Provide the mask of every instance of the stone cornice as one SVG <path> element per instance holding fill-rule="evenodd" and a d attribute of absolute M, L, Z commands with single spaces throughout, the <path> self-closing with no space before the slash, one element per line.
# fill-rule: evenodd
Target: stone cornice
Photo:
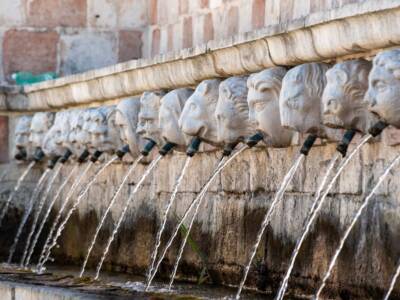
<path fill-rule="evenodd" d="M 400 46 L 400 0 L 370 0 L 359 4 L 349 4 L 337 9 L 310 15 L 304 18 L 246 34 L 236 36 L 230 39 L 216 42 L 212 41 L 205 45 L 175 53 L 170 53 L 149 59 L 136 60 L 25 87 L 23 92 L 28 96 L 11 97 L 0 96 L 0 113 L 25 112 L 44 110 L 59 110 L 67 107 L 78 106 L 96 105 L 129 96 L 136 95 L 148 90 L 171 89 L 184 86 L 193 86 L 206 78 L 223 77 L 250 73 L 274 66 L 291 66 L 313 61 L 333 61 L 351 56 L 370 56 L 381 49 Z"/>

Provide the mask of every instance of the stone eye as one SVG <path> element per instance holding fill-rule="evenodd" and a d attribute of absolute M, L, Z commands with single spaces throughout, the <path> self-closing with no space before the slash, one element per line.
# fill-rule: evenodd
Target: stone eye
<path fill-rule="evenodd" d="M 260 102 L 256 102 L 254 105 L 254 108 L 256 112 L 259 112 L 263 110 L 266 104 L 267 103 L 263 102 L 259 101 Z"/>

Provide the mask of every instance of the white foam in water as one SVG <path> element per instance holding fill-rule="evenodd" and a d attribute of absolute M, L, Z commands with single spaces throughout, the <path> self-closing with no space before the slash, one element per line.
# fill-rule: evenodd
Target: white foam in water
<path fill-rule="evenodd" d="M 179 231 L 179 230 L 183 223 L 197 203 L 201 200 L 203 195 L 213 181 L 216 177 L 225 167 L 227 165 L 243 151 L 248 147 L 245 146 L 239 150 L 226 160 L 225 159 L 226 157 L 220 160 L 217 166 L 212 174 L 206 183 L 201 190 L 198 196 L 194 199 L 185 212 L 179 223 L 175 227 L 173 233 L 167 243 L 163 251 L 158 260 L 153 272 L 150 277 L 147 283 L 146 287 L 146 291 L 148 291 L 155 276 L 159 268 L 161 263 L 165 256 L 168 250 L 172 244 Z"/>
<path fill-rule="evenodd" d="M 388 290 L 386 294 L 385 295 L 384 300 L 389 300 L 389 298 L 393 290 L 398 278 L 400 274 L 400 259 L 396 269 L 395 273 L 392 279 Z"/>
<path fill-rule="evenodd" d="M 92 165 L 93 167 L 93 162 L 89 162 L 83 172 L 77 177 L 67 195 L 53 223 L 45 243 L 40 256 L 39 262 L 36 269 L 41 270 L 43 267 L 45 262 L 49 257 L 50 254 L 48 250 L 50 245 L 51 245 L 50 242 L 52 239 L 54 231 L 55 231 L 63 212 L 65 209 L 70 199 L 79 185 L 79 184 L 91 167 Z"/>
<path fill-rule="evenodd" d="M 8 198 L 4 205 L 0 214 L 0 227 L 1 225 L 3 220 L 8 210 L 8 208 L 11 202 L 15 196 L 19 189 L 23 181 L 28 174 L 31 170 L 35 164 L 35 161 L 32 161 L 21 175 L 18 180 L 16 185 L 15 185 L 14 189 Z"/>
<path fill-rule="evenodd" d="M 95 244 L 100 231 L 104 223 L 109 212 L 113 206 L 118 197 L 118 196 L 122 190 L 123 187 L 132 173 L 136 168 L 138 164 L 143 157 L 143 155 L 141 155 L 132 165 L 127 172 L 124 177 L 117 190 L 114 194 L 105 212 L 104 213 L 100 222 L 96 229 L 96 230 L 89 247 L 88 248 L 87 254 L 83 263 L 79 277 L 81 278 L 83 275 L 85 271 L 86 266 L 90 256 Z"/>
<path fill-rule="evenodd" d="M 340 253 L 343 248 L 345 242 L 350 234 L 351 231 L 360 217 L 364 210 L 367 206 L 377 190 L 389 173 L 393 168 L 400 160 L 400 154 L 385 170 L 372 190 L 366 198 L 354 216 L 351 222 L 347 228 L 343 236 L 340 241 L 338 248 L 336 250 L 334 255 L 331 260 L 327 271 L 317 292 L 314 300 L 318 300 L 324 287 L 325 287 L 326 283 L 329 278 L 336 263 L 338 257 Z"/>
<path fill-rule="evenodd" d="M 39 202 L 38 207 L 35 214 L 33 223 L 31 227 L 30 233 L 29 233 L 24 251 L 21 261 L 20 266 L 26 266 L 28 263 L 29 265 L 30 255 L 27 254 L 30 247 L 32 237 L 36 229 L 37 223 L 38 221 L 46 200 L 51 189 L 62 168 L 62 164 L 58 164 L 55 168 L 54 172 L 50 180 L 47 184 L 47 187 Z M 26 264 L 24 264 L 24 263 L 26 259 Z"/>
<path fill-rule="evenodd" d="M 67 213 L 65 218 L 64 219 L 60 224 L 57 230 L 52 242 L 49 247 L 47 251 L 47 255 L 42 264 L 43 267 L 45 263 L 46 263 L 51 253 L 51 250 L 57 245 L 57 241 L 58 239 L 61 235 L 65 227 L 73 213 L 77 208 L 79 204 L 90 188 L 97 179 L 99 175 L 103 173 L 105 169 L 109 166 L 117 159 L 118 159 L 118 156 L 115 156 L 102 166 L 100 168 L 86 185 L 82 192 L 80 193 L 75 201 L 72 206 Z"/>
<path fill-rule="evenodd" d="M 276 207 L 281 200 L 287 188 L 298 168 L 301 163 L 305 157 L 302 153 L 295 162 L 284 178 L 266 214 L 265 215 L 259 231 L 257 235 L 256 241 L 252 249 L 249 260 L 244 270 L 244 274 L 241 281 L 235 298 L 240 300 L 240 295 L 244 285 L 253 260 L 255 256 L 257 250 L 262 238 L 263 234 L 271 219 Z"/>
<path fill-rule="evenodd" d="M 148 281 L 153 271 L 154 265 L 156 260 L 159 247 L 161 243 L 161 240 L 162 234 L 165 228 L 169 211 L 172 206 L 174 202 L 179 188 L 183 178 L 190 163 L 191 159 L 192 158 L 188 156 L 186 159 L 185 163 L 181 171 L 181 173 L 176 182 L 174 186 L 172 194 L 168 202 L 163 214 L 162 221 L 161 225 L 157 233 L 155 246 L 154 247 L 151 258 L 151 263 L 147 273 L 147 276 L 146 281 Z"/>
<path fill-rule="evenodd" d="M 130 203 L 134 198 L 134 197 L 144 181 L 161 159 L 163 156 L 159 155 L 148 167 L 135 187 L 131 195 L 128 199 L 117 223 L 115 224 L 114 229 L 109 239 L 102 256 L 100 261 L 97 267 L 95 279 L 97 280 L 99 276 L 102 266 L 107 255 L 110 247 L 121 225 L 127 211 Z"/>
<path fill-rule="evenodd" d="M 12 245 L 9 252 L 8 263 L 11 263 L 17 245 L 19 240 L 19 238 L 26 223 L 32 211 L 35 202 L 39 195 L 42 186 L 48 175 L 50 171 L 50 169 L 46 169 L 46 170 L 42 175 L 37 183 L 32 195 L 29 200 L 28 207 L 25 209 L 23 217 L 17 230 L 17 232 Z"/>

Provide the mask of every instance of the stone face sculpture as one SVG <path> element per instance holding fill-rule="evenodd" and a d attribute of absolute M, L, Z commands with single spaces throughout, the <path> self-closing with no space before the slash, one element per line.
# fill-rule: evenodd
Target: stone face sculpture
<path fill-rule="evenodd" d="M 247 83 L 249 91 L 248 90 L 249 120 L 253 129 L 262 133 L 264 137 L 264 142 L 268 145 L 275 147 L 286 147 L 290 145 L 293 137 L 293 132 L 282 127 L 281 123 L 279 101 L 279 97 L 282 84 L 282 80 L 286 73 L 286 69 L 281 67 L 275 67 L 251 75 L 248 80 Z"/>
<path fill-rule="evenodd" d="M 184 133 L 190 136 L 195 137 L 195 136 L 212 145 L 220 146 L 217 136 L 217 123 L 214 114 L 216 108 L 221 80 L 217 79 L 213 79 L 211 80 L 205 80 L 200 83 L 195 90 L 195 91 L 187 101 L 182 112 L 179 122 L 180 127 Z"/>
<path fill-rule="evenodd" d="M 327 71 L 326 75 L 327 79 L 327 84 L 324 90 L 323 97 L 324 124 L 329 127 L 336 128 L 353 129 L 365 133 L 370 126 L 377 121 L 368 110 L 368 103 L 363 99 L 368 88 L 368 75 L 373 64 L 365 60 L 360 59 L 342 62 L 337 64 Z"/>
<path fill-rule="evenodd" d="M 15 146 L 14 155 L 16 159 L 21 160 L 31 160 L 33 153 L 33 149 L 30 142 L 30 130 L 32 118 L 31 116 L 23 116 L 18 119 L 16 124 L 15 131 Z"/>
<path fill-rule="evenodd" d="M 373 61 L 373 67 L 369 76 L 369 87 L 365 99 L 369 104 L 370 111 L 377 114 L 382 120 L 400 129 L 400 97 L 399 99 L 400 91 L 400 50 L 398 49 L 392 50 L 383 52 L 377 55 Z"/>
<path fill-rule="evenodd" d="M 43 140 L 42 148 L 47 157 L 54 157 L 61 156 L 65 154 L 66 149 L 65 145 L 67 141 L 69 132 L 69 111 L 56 112 L 53 126 L 49 130 L 45 136 Z"/>
<path fill-rule="evenodd" d="M 118 149 L 122 146 L 122 142 L 120 138 L 119 129 L 116 124 L 115 120 L 116 116 L 116 106 L 106 106 L 95 109 L 90 112 L 89 119 L 84 120 L 89 124 L 87 131 L 88 130 L 90 137 L 90 141 L 87 145 L 89 152 L 93 153 L 96 151 L 104 152 L 110 154 L 112 154 Z"/>
<path fill-rule="evenodd" d="M 159 121 L 163 143 L 172 143 L 178 145 L 173 149 L 180 151 L 185 151 L 189 143 L 189 139 L 182 131 L 179 126 L 179 119 L 183 110 L 185 104 L 189 97 L 193 94 L 193 90 L 189 88 L 180 88 L 172 91 L 168 93 L 161 99 L 161 103 L 159 113 Z"/>
<path fill-rule="evenodd" d="M 119 102 L 116 108 L 115 124 L 119 130 L 120 137 L 124 145 L 129 145 L 129 151 L 132 157 L 138 157 L 140 150 L 143 146 L 143 141 L 140 137 L 136 132 L 138 124 L 138 119 L 140 107 L 140 98 L 128 98 Z"/>
<path fill-rule="evenodd" d="M 159 123 L 159 111 L 161 102 L 161 98 L 166 94 L 162 91 L 158 91 L 154 92 L 144 92 L 140 99 L 140 103 L 139 122 L 137 128 L 137 132 L 143 139 L 147 140 L 151 140 L 155 142 L 159 146 L 161 146 L 163 142 L 161 136 L 161 131 Z"/>
<path fill-rule="evenodd" d="M 248 94 L 247 81 L 248 77 L 241 76 L 229 78 L 221 82 L 219 86 L 219 97 L 214 115 L 217 122 L 217 134 L 219 142 L 225 144 L 232 144 L 245 141 L 243 140 L 251 134 L 249 119 L 249 109 L 247 101 L 247 92 Z"/>
<path fill-rule="evenodd" d="M 293 68 L 287 72 L 282 82 L 282 88 L 280 96 L 280 113 L 282 125 L 287 128 L 303 133 L 314 134 L 320 137 L 326 137 L 326 132 L 325 128 L 322 124 L 322 95 L 326 82 L 325 72 L 329 69 L 329 65 L 322 63 L 307 63 Z"/>
<path fill-rule="evenodd" d="M 30 130 L 31 131 L 30 136 L 30 141 L 32 146 L 35 151 L 34 158 L 39 161 L 44 155 L 42 148 L 43 141 L 47 133 L 53 124 L 54 120 L 54 113 L 46 112 L 40 112 L 33 115 Z"/>
<path fill-rule="evenodd" d="M 69 118 L 70 130 L 66 141 L 64 146 L 70 150 L 75 158 L 80 157 L 85 150 L 89 139 L 89 135 L 87 131 L 83 129 L 84 121 L 90 119 L 90 113 L 92 109 L 88 109 L 86 110 L 74 110 L 70 112 Z"/>

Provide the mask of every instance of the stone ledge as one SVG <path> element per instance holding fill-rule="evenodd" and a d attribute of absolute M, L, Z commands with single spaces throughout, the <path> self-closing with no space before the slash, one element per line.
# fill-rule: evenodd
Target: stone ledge
<path fill-rule="evenodd" d="M 353 55 L 366 56 L 374 55 L 378 50 L 395 46 L 400 44 L 400 34 L 397 29 L 400 24 L 400 0 L 375 1 L 371 0 L 361 3 L 349 4 L 334 10 L 313 14 L 301 19 L 234 37 L 221 41 L 212 41 L 205 45 L 172 53 L 157 56 L 152 59 L 140 59 L 54 80 L 25 87 L 24 91 L 27 95 L 29 101 L 17 100 L 0 102 L 0 112 L 6 113 L 15 112 L 25 112 L 41 110 L 57 110 L 68 107 L 94 105 L 134 95 L 138 95 L 147 90 L 170 89 L 185 86 L 192 86 L 207 78 L 246 74 L 277 65 L 290 66 L 313 61 L 332 61 Z"/>

